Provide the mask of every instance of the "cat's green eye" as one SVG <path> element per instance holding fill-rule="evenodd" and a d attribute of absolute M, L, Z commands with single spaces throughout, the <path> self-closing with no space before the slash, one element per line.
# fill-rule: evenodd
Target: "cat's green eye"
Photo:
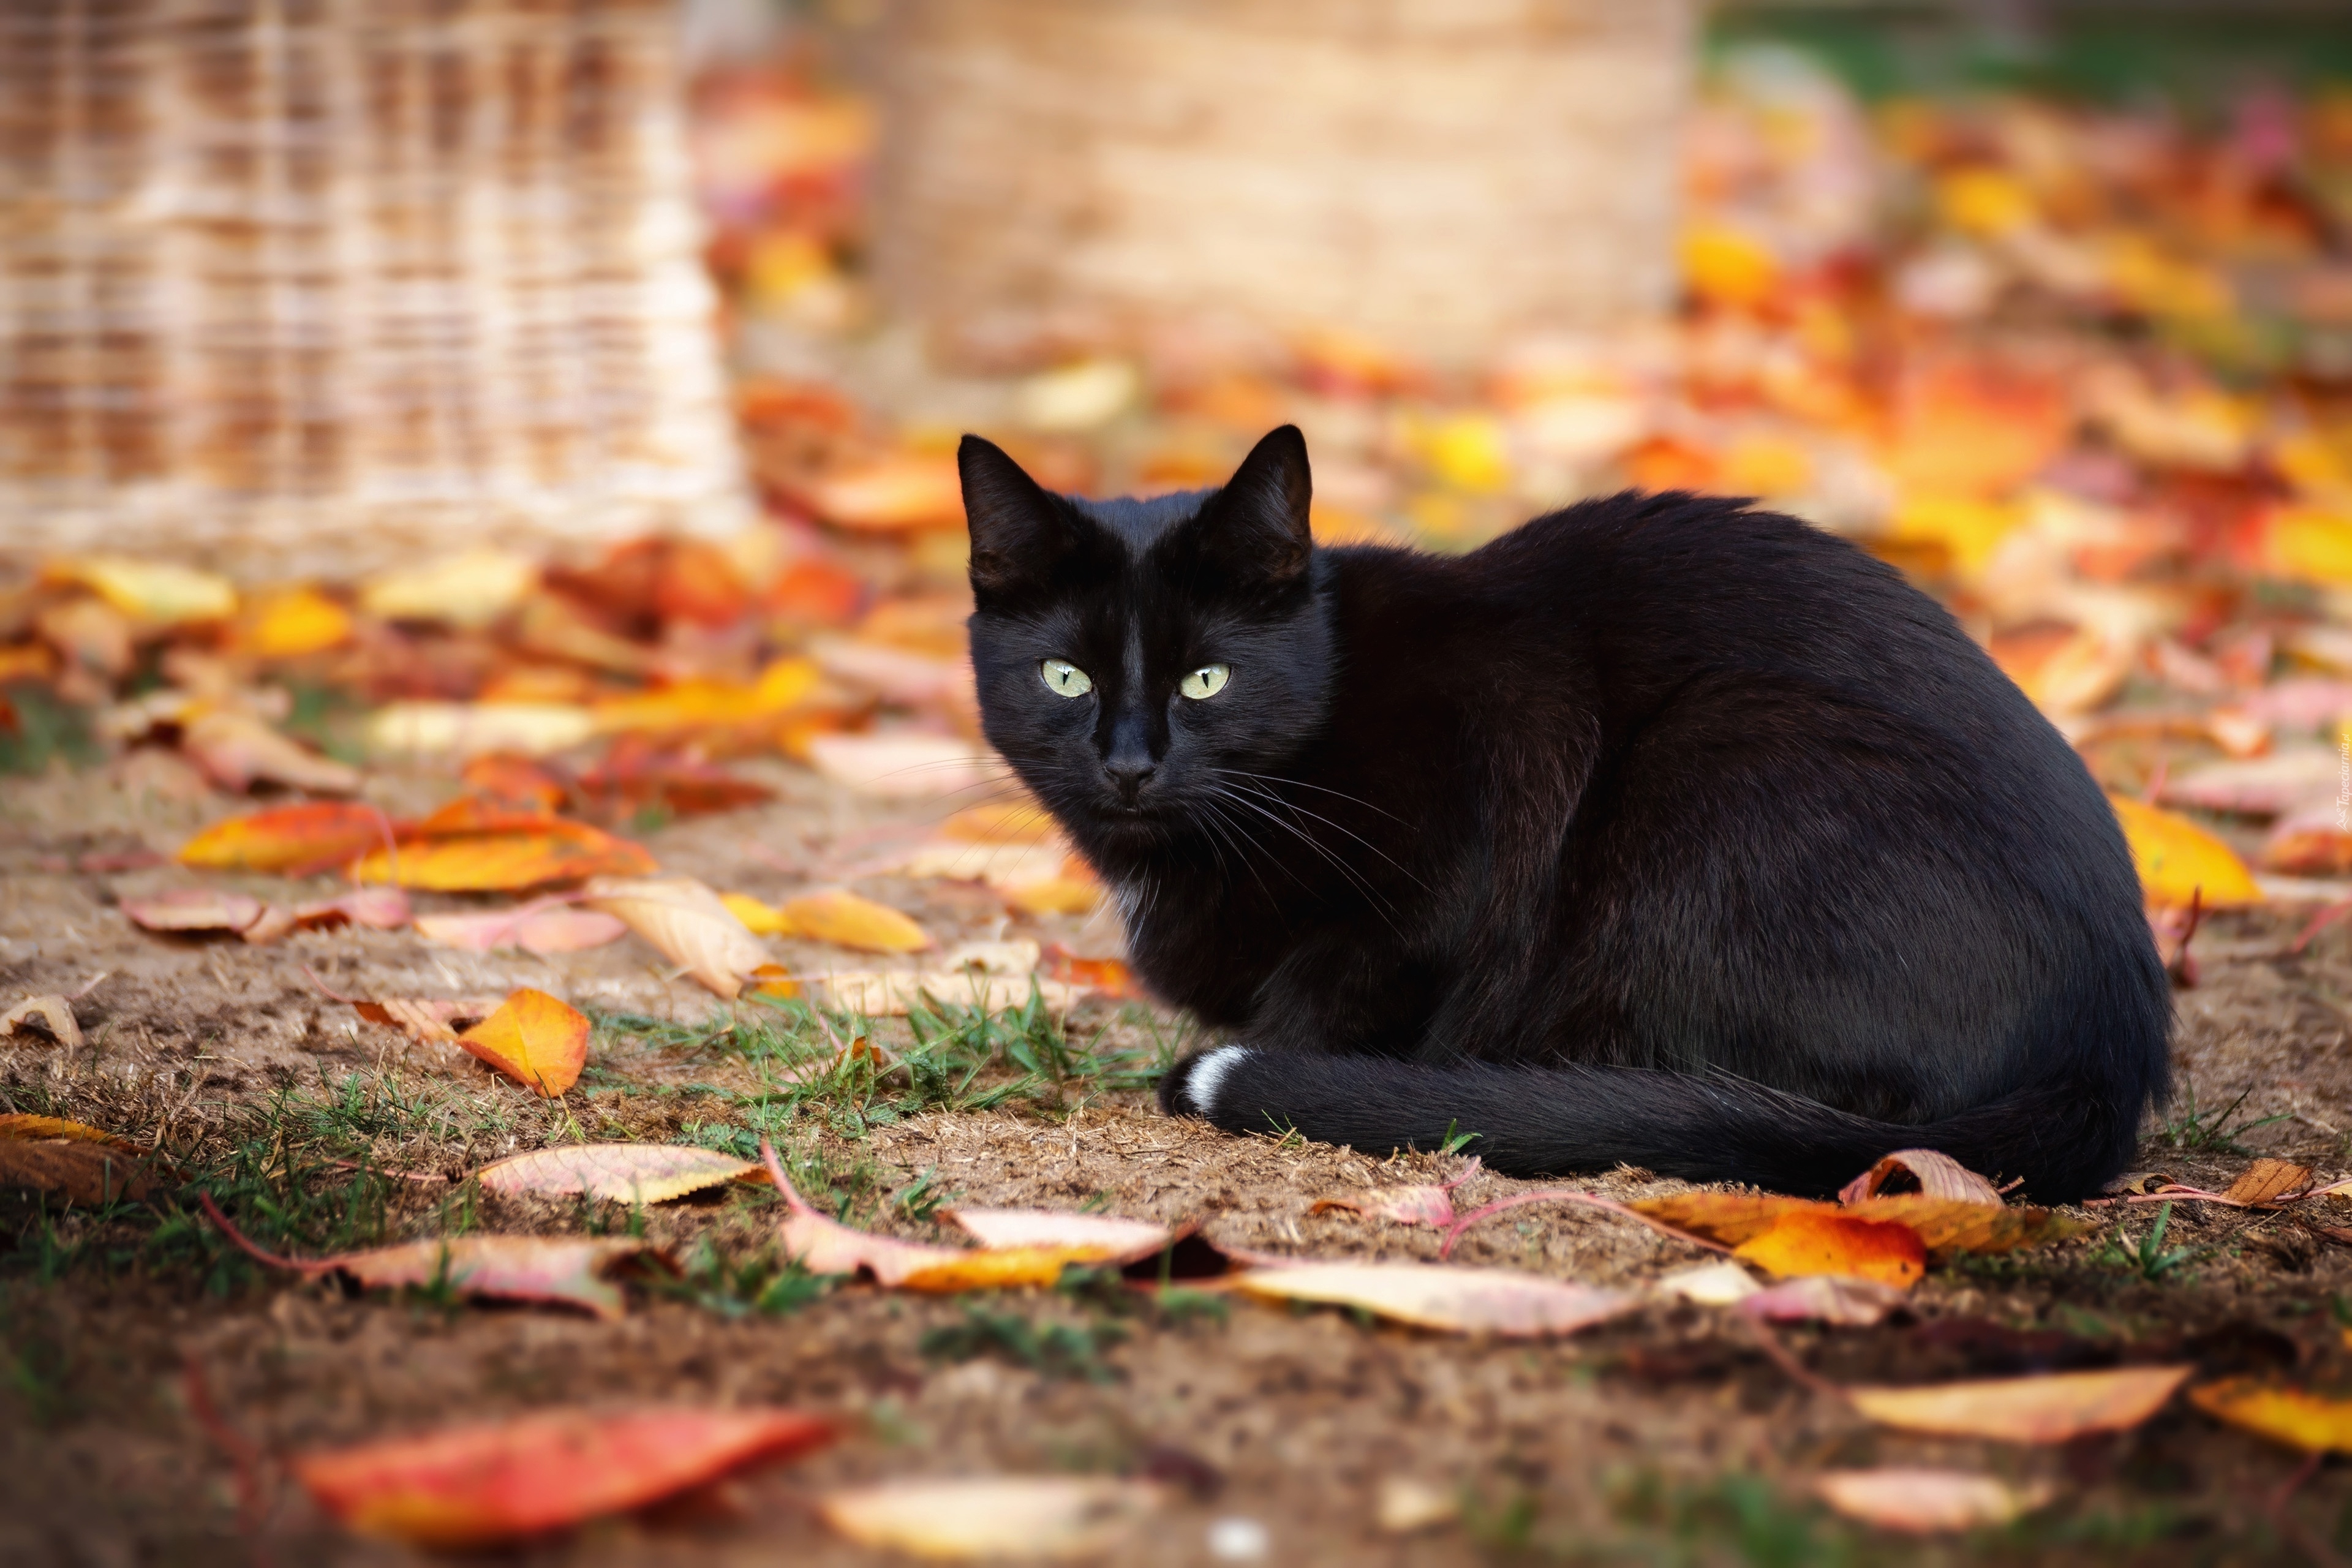
<path fill-rule="evenodd" d="M 1075 699 L 1092 691 L 1093 683 L 1089 675 L 1065 659 L 1052 658 L 1042 661 L 1041 675 L 1045 684 L 1057 694 L 1065 698 Z"/>
<path fill-rule="evenodd" d="M 1180 683 L 1180 689 L 1184 696 L 1196 700 L 1203 700 L 1213 696 L 1224 688 L 1230 678 L 1230 667 L 1222 663 L 1211 663 L 1200 667 L 1184 676 Z"/>

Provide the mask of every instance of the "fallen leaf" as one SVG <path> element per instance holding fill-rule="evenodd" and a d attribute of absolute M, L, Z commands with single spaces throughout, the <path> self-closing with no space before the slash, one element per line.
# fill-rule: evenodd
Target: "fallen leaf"
<path fill-rule="evenodd" d="M 675 876 L 644 879 L 595 879 L 583 890 L 586 905 L 614 916 L 715 994 L 732 1000 L 741 990 L 745 978 L 771 962 L 771 954 L 707 885 L 692 878 Z"/>
<path fill-rule="evenodd" d="M 627 933 L 628 927 L 616 917 L 596 910 L 557 906 L 499 911 L 416 916 L 414 928 L 430 942 L 485 952 L 501 948 L 518 948 L 540 956 L 585 950 L 614 942 Z"/>
<path fill-rule="evenodd" d="M 298 876 L 343 865 L 392 836 L 391 824 L 379 807 L 358 802 L 317 802 L 274 807 L 214 824 L 183 844 L 177 857 L 182 864 L 197 868 L 283 873 Z"/>
<path fill-rule="evenodd" d="M 1043 805 L 1032 799 L 985 803 L 958 810 L 940 825 L 940 832 L 944 838 L 977 844 L 1057 844 L 1060 839 L 1060 829 Z"/>
<path fill-rule="evenodd" d="M 1264 1300 L 1318 1302 L 1359 1309 L 1395 1321 L 1441 1331 L 1525 1338 L 1570 1333 L 1621 1314 L 1638 1304 L 1638 1296 L 1502 1269 L 1413 1263 L 1328 1262 L 1248 1270 L 1233 1278 L 1234 1289 Z"/>
<path fill-rule="evenodd" d="M 470 1026 L 496 1014 L 503 1000 L 498 997 L 460 998 L 457 999 L 398 998 L 373 1000 L 349 999 L 355 1011 L 372 1022 L 397 1029 L 418 1043 L 458 1041 L 460 1025 Z"/>
<path fill-rule="evenodd" d="M 930 1559 L 1060 1560 L 1098 1556 L 1120 1546 L 1160 1504 L 1162 1492 L 1154 1483 L 1102 1477 L 1059 1477 L 896 1481 L 832 1492 L 817 1500 L 817 1512 L 836 1532 L 863 1546 Z"/>
<path fill-rule="evenodd" d="M 2288 746 L 2266 755 L 2241 760 L 2218 761 L 2167 775 L 2158 795 L 2164 803 L 2251 816 L 2276 816 L 2307 801 L 2333 799 L 2337 780 L 2338 756 L 2333 750 L 2316 746 Z"/>
<path fill-rule="evenodd" d="M 1902 1289 L 1872 1279 L 1810 1276 L 1789 1279 L 1745 1297 L 1737 1303 L 1741 1311 L 1764 1321 L 1816 1321 L 1840 1326 L 1869 1326 L 1881 1321 L 1906 1299 Z"/>
<path fill-rule="evenodd" d="M 145 625 L 159 627 L 226 619 L 236 612 L 236 592 L 226 577 L 155 559 L 100 555 L 49 563 L 42 574 L 50 581 L 77 583 L 97 593 L 117 610 Z"/>
<path fill-rule="evenodd" d="M 2002 1196 L 1988 1179 L 1964 1167 L 1946 1154 L 1931 1150 L 1906 1150 L 1890 1152 L 1839 1192 L 1839 1202 L 1850 1205 L 1877 1194 L 1896 1171 L 1906 1172 L 1916 1181 L 1922 1194 L 1931 1197 L 2002 1206 Z"/>
<path fill-rule="evenodd" d="M 1073 1264 L 1127 1263 L 1161 1250 L 1178 1237 L 1169 1228 L 1105 1216 L 1044 1211 L 962 1210 L 954 1216 L 970 1235 L 1010 1238 L 1007 1245 L 965 1249 L 908 1242 L 856 1230 L 817 1212 L 792 1185 L 769 1145 L 762 1143 L 763 1165 L 791 1211 L 779 1226 L 780 1248 L 814 1274 L 867 1274 L 884 1287 L 930 1292 L 949 1292 L 1029 1285 L 1050 1286 Z"/>
<path fill-rule="evenodd" d="M 1816 1490 L 1836 1511 L 1881 1528 L 1919 1533 L 1988 1528 L 2004 1525 L 2046 1504 L 2056 1493 L 2047 1481 L 2017 1487 L 1988 1475 L 1923 1468 L 1888 1468 L 1830 1472 L 1816 1479 Z"/>
<path fill-rule="evenodd" d="M 734 810 L 772 799 L 775 792 L 762 784 L 736 776 L 719 765 L 683 755 L 653 751 L 636 737 L 625 737 L 601 763 L 579 775 L 580 794 L 608 810 L 663 807 L 677 817 Z"/>
<path fill-rule="evenodd" d="M 2304 1194 L 2313 1184 L 2313 1173 L 2310 1168 L 2291 1162 L 2262 1157 L 2232 1182 L 2221 1194 L 2229 1202 L 2251 1206 L 2282 1202 Z"/>
<path fill-rule="evenodd" d="M 438 1548 L 478 1546 L 535 1535 L 603 1515 L 636 1509 L 707 1482 L 751 1461 L 795 1456 L 830 1439 L 834 1428 L 823 1419 L 782 1410 L 709 1410 L 650 1407 L 613 1411 L 559 1409 L 399 1438 L 296 1455 L 289 1462 L 292 1474 L 322 1507 L 352 1530 Z"/>
<path fill-rule="evenodd" d="M 1855 1217 L 1903 1224 L 1917 1233 L 1933 1258 L 1958 1253 L 2000 1253 L 2067 1238 L 2091 1228 L 2086 1221 L 2032 1205 L 1994 1205 L 1916 1194 L 1864 1199 L 1843 1211 Z"/>
<path fill-rule="evenodd" d="M 820 734 L 808 742 L 810 763 L 822 776 L 873 798 L 890 800 L 938 799 L 987 782 L 997 770 L 989 758 L 964 741 L 947 736 L 902 732 L 875 735 Z"/>
<path fill-rule="evenodd" d="M 1732 1248 L 1768 1231 L 1785 1214 L 1812 1210 L 1832 1214 L 1841 1212 L 1833 1206 L 1799 1198 L 1773 1195 L 1696 1191 L 1632 1202 L 1625 1206 L 1640 1214 Z"/>
<path fill-rule="evenodd" d="M 464 832 L 400 846 L 395 861 L 385 849 L 373 850 L 352 867 L 351 875 L 358 880 L 393 882 L 404 887 L 430 891 L 515 891 L 552 882 L 582 880 L 594 877 L 643 875 L 657 868 L 653 857 L 641 846 L 583 824 L 558 818 L 528 818 L 532 826 L 521 830 Z"/>
<path fill-rule="evenodd" d="M 120 907 L 126 917 L 143 929 L 159 931 L 243 931 L 263 914 L 262 902 L 242 894 L 214 889 L 180 889 L 144 897 L 121 900 Z"/>
<path fill-rule="evenodd" d="M 510 806 L 551 815 L 564 805 L 570 792 L 562 780 L 527 757 L 491 753 L 471 757 L 463 766 L 459 776 L 475 794 Z"/>
<path fill-rule="evenodd" d="M 511 1156 L 483 1167 L 475 1174 L 484 1189 L 499 1193 L 589 1196 L 626 1203 L 657 1204 L 730 1181 L 767 1180 L 760 1163 L 700 1147 L 642 1143 L 611 1143 L 552 1148 Z"/>
<path fill-rule="evenodd" d="M 11 1138 L 0 1141 L 0 1187 L 21 1187 L 61 1194 L 69 1202 L 95 1206 L 121 1199 L 142 1200 L 152 1189 L 143 1171 L 146 1161 L 108 1142 L 73 1136 L 49 1139 Z"/>
<path fill-rule="evenodd" d="M 730 891 L 719 894 L 721 904 L 740 921 L 749 931 L 757 936 L 793 934 L 793 926 L 781 910 L 748 894 Z"/>
<path fill-rule="evenodd" d="M 37 1141 L 70 1140 L 103 1144 L 127 1152 L 138 1152 L 137 1146 L 117 1135 L 74 1121 L 30 1113 L 0 1113 L 0 1141 Z"/>
<path fill-rule="evenodd" d="M 961 479 L 953 458 L 919 454 L 887 453 L 805 479 L 797 488 L 797 498 L 818 517 L 839 527 L 867 531 L 885 531 L 958 526 L 963 520 Z"/>
<path fill-rule="evenodd" d="M 534 989 L 523 988 L 513 992 L 491 1016 L 457 1037 L 461 1048 L 543 1096 L 554 1099 L 570 1089 L 583 1069 L 591 1026 L 586 1017 L 557 998 Z"/>
<path fill-rule="evenodd" d="M 372 714 L 364 729 L 364 742 L 371 754 L 398 756 L 478 755 L 488 753 L 511 753 L 528 757 L 542 756 L 582 744 L 597 733 L 596 721 L 587 708 L 574 704 L 534 702 L 462 703 L 420 700 L 392 703 Z"/>
<path fill-rule="evenodd" d="M 1057 942 L 1045 948 L 1041 973 L 1073 987 L 1089 992 L 1101 1000 L 1111 1001 L 1136 999 L 1145 994 L 1129 966 L 1118 958 L 1081 958 Z"/>
<path fill-rule="evenodd" d="M 1067 851 L 1059 841 L 989 843 L 941 837 L 923 844 L 876 869 L 887 869 L 907 877 L 983 883 L 1000 890 L 1034 886 L 1058 879 Z"/>
<path fill-rule="evenodd" d="M 578 1307 L 610 1321 L 626 1315 L 626 1299 L 607 1276 L 625 1263 L 646 1264 L 676 1273 L 667 1253 L 643 1241 L 619 1237 L 476 1235 L 423 1240 L 305 1260 L 270 1253 L 244 1237 L 207 1192 L 199 1199 L 215 1226 L 236 1246 L 265 1265 L 312 1276 L 335 1272 L 367 1289 L 441 1286 L 466 1296 L 553 1303 Z"/>
<path fill-rule="evenodd" d="M 1732 1305 L 1756 1295 L 1763 1289 L 1745 1268 L 1727 1258 L 1675 1270 L 1651 1283 L 1652 1293 L 1692 1301 L 1705 1305 Z"/>
<path fill-rule="evenodd" d="M 1851 1386 L 1843 1392 L 1860 1413 L 1881 1424 L 1917 1432 L 2025 1443 L 2061 1443 L 2088 1433 L 2127 1430 L 2149 1419 L 2195 1370 L 2193 1366 L 2160 1366 L 2066 1373 L 1903 1388 Z"/>
<path fill-rule="evenodd" d="M 1406 1226 L 1424 1226 L 1443 1230 L 1452 1227 L 1457 1218 L 1451 1193 L 1478 1172 L 1483 1163 L 1475 1156 L 1453 1181 L 1444 1184 L 1371 1188 L 1360 1194 L 1318 1199 L 1310 1205 L 1310 1214 L 1342 1209 Z"/>
<path fill-rule="evenodd" d="M 299 585 L 262 595 L 246 606 L 233 635 L 234 647 L 240 652 L 263 660 L 299 658 L 339 647 L 352 640 L 355 623 L 350 610 L 313 587 Z"/>
<path fill-rule="evenodd" d="M 1409 1477 L 1390 1477 L 1383 1479 L 1375 1496 L 1374 1526 L 1384 1534 L 1405 1535 L 1450 1523 L 1461 1515 L 1461 1497 Z"/>
<path fill-rule="evenodd" d="M 670 736 L 685 731 L 739 729 L 767 725 L 802 707 L 817 689 L 820 673 L 814 662 L 803 658 L 787 658 L 772 663 L 756 681 L 749 684 L 707 679 L 679 681 L 648 691 L 596 702 L 590 710 L 597 733 Z"/>
<path fill-rule="evenodd" d="M 2352 1400 L 2329 1397 L 2252 1378 L 2237 1378 L 2189 1389 L 2187 1395 L 2190 1403 L 2212 1416 L 2282 1444 L 2312 1452 L 2352 1452 Z"/>
<path fill-rule="evenodd" d="M 1847 1213 L 1799 1210 L 1781 1215 L 1768 1230 L 1737 1246 L 1733 1256 L 1780 1278 L 1822 1275 L 1859 1278 L 1908 1289 L 1925 1275 L 1926 1247 L 1916 1232 L 1901 1224 L 1858 1218 Z"/>
<path fill-rule="evenodd" d="M 16 1036 L 33 1032 L 22 1026 L 37 1017 L 59 1046 L 70 1049 L 82 1047 L 85 1040 L 68 998 L 58 994 L 28 995 L 0 1016 L 0 1036 Z"/>
<path fill-rule="evenodd" d="M 783 902 L 779 912 L 794 935 L 866 952 L 905 952 L 929 948 L 933 941 L 921 926 L 902 912 L 841 889 L 828 889 L 795 897 Z"/>
<path fill-rule="evenodd" d="M 2263 895 L 2242 858 L 2217 837 L 2182 816 L 2122 796 L 2111 795 L 2109 799 L 2128 840 L 2147 902 L 2159 907 L 2187 907 L 2194 898 L 2206 910 L 2262 903 Z"/>
<path fill-rule="evenodd" d="M 843 972 L 822 979 L 832 1007 L 867 1017 L 904 1016 L 913 1008 L 949 1005 L 995 1013 L 1025 1006 L 1034 988 L 1048 1011 L 1064 1012 L 1086 993 L 1078 988 L 1034 976 L 993 975 L 968 971 L 893 972 Z"/>
<path fill-rule="evenodd" d="M 290 908 L 266 905 L 260 916 L 239 933 L 247 943 L 261 944 L 276 941 L 298 929 L 315 929 L 353 924 L 382 930 L 397 930 L 408 924 L 414 912 L 404 892 L 396 888 L 363 888 L 331 900 L 310 902 Z"/>
<path fill-rule="evenodd" d="M 485 547 L 443 560 L 381 574 L 361 584 L 359 605 L 367 614 L 387 620 L 437 621 L 463 627 L 486 627 L 526 597 L 539 579 L 539 568 L 527 558 Z"/>
<path fill-rule="evenodd" d="M 1091 877 L 1076 877 L 1066 874 L 1040 881 L 1017 884 L 997 889 L 1010 908 L 1033 916 L 1088 914 L 1100 904 L 1105 892 L 1101 883 Z"/>
<path fill-rule="evenodd" d="M 250 713 L 230 706 L 208 706 L 192 715 L 183 723 L 180 748 L 219 788 L 241 792 L 258 780 L 321 793 L 352 795 L 361 787 L 362 776 L 356 768 L 312 752 Z"/>

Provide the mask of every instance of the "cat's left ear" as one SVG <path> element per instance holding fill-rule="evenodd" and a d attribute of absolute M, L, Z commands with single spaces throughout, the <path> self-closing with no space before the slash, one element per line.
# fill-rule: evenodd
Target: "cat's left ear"
<path fill-rule="evenodd" d="M 1294 425 L 1285 425 L 1264 437 L 1201 514 L 1202 549 L 1239 578 L 1274 587 L 1288 586 L 1304 573 L 1311 554 L 1310 506 L 1313 482 L 1303 433 Z"/>

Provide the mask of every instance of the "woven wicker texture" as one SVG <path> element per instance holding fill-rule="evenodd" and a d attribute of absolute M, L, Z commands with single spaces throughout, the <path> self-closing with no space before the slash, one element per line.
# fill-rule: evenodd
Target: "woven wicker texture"
<path fill-rule="evenodd" d="M 356 570 L 489 542 L 533 548 L 654 530 L 731 531 L 747 514 L 712 326 L 714 297 L 698 259 L 669 9 L 658 0 L 10 0 L 0 5 L 0 552 L 14 564 L 60 550 L 164 550 L 247 576 Z"/>
<path fill-rule="evenodd" d="M 1046 339 L 1175 311 L 1246 319 L 1280 330 L 1346 327 L 1441 362 L 1475 363 L 1517 331 L 1611 322 L 1670 302 L 1678 120 L 1686 97 L 1692 16 L 1684 0 L 900 0 L 885 58 L 890 87 L 877 236 L 884 277 L 897 300 L 980 354 L 1031 328 Z"/>

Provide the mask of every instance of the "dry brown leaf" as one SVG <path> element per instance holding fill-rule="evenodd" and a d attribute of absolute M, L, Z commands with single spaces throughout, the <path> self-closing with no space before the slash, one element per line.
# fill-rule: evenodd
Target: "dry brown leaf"
<path fill-rule="evenodd" d="M 180 747 L 220 788 L 242 792 L 257 779 L 324 794 L 356 794 L 362 781 L 359 770 L 306 749 L 249 712 L 229 706 L 209 706 L 194 714 L 184 724 Z"/>
<path fill-rule="evenodd" d="M 289 1470 L 322 1508 L 353 1531 L 440 1548 L 477 1546 L 531 1537 L 599 1516 L 638 1508 L 714 1479 L 751 1460 L 797 1454 L 829 1439 L 833 1428 L 824 1421 L 787 1411 L 647 1409 L 604 1411 L 563 1409 L 292 1457 Z"/>
<path fill-rule="evenodd" d="M 684 875 L 635 879 L 598 878 L 586 886 L 584 901 L 592 908 L 614 916 L 716 994 L 731 999 L 740 993 L 745 978 L 772 962 L 772 955 L 709 887 Z"/>
<path fill-rule="evenodd" d="M 760 1163 L 703 1148 L 641 1143 L 614 1143 L 551 1148 L 511 1156 L 481 1168 L 476 1174 L 483 1189 L 506 1194 L 578 1194 L 631 1204 L 658 1204 L 731 1181 L 767 1181 Z"/>
<path fill-rule="evenodd" d="M 2056 1493 L 2047 1481 L 2017 1487 L 1988 1475 L 1921 1468 L 1888 1468 L 1866 1470 L 1831 1471 L 1817 1479 L 1815 1485 L 1822 1498 L 1839 1512 L 1881 1528 L 1919 1533 L 1989 1528 L 2005 1524 L 2045 1505 Z"/>
<path fill-rule="evenodd" d="M 2003 1197 L 1988 1179 L 1968 1169 L 1940 1152 L 1922 1149 L 1896 1151 L 1886 1155 L 1839 1192 L 1839 1202 L 1848 1205 L 1876 1195 L 1896 1172 L 1905 1172 L 1916 1179 L 1924 1196 L 2002 1206 Z"/>
<path fill-rule="evenodd" d="M 1958 1253 L 2000 1253 L 2063 1239 L 2090 1229 L 2089 1222 L 2032 1205 L 1995 1206 L 1917 1194 L 1864 1199 L 1843 1211 L 1857 1217 L 1904 1224 L 1918 1234 L 1934 1259 Z"/>
<path fill-rule="evenodd" d="M 1869 1326 L 1881 1321 L 1906 1299 L 1903 1289 L 1870 1279 L 1812 1276 L 1790 1279 L 1742 1298 L 1738 1304 L 1741 1311 L 1764 1321 L 1816 1321 L 1840 1326 Z"/>
<path fill-rule="evenodd" d="M 0 1016 L 0 1037 L 32 1033 L 22 1026 L 37 1018 L 60 1047 L 79 1049 L 86 1042 L 68 998 L 58 994 L 28 995 Z"/>
<path fill-rule="evenodd" d="M 2221 1194 L 2229 1202 L 2250 1206 L 2280 1203 L 2302 1195 L 2314 1184 L 2311 1168 L 2294 1163 L 2272 1158 L 2259 1158 Z"/>
<path fill-rule="evenodd" d="M 1160 1505 L 1162 1492 L 1153 1483 L 1101 1477 L 1003 1477 L 938 1481 L 907 1480 L 836 1491 L 818 1500 L 817 1512 L 835 1531 L 861 1545 L 929 1559 L 1058 1560 L 1097 1556 L 1114 1551 Z"/>
<path fill-rule="evenodd" d="M 18 1187 L 59 1194 L 71 1203 L 98 1206 L 120 1199 L 143 1200 L 151 1189 L 143 1159 L 107 1143 L 77 1136 L 53 1139 L 0 1139 L 0 1187 Z"/>
<path fill-rule="evenodd" d="M 1265 1300 L 1315 1302 L 1360 1309 L 1400 1322 L 1448 1331 L 1517 1337 L 1542 1337 L 1570 1333 L 1617 1316 L 1637 1305 L 1639 1297 L 1503 1269 L 1417 1263 L 1328 1262 L 1254 1269 L 1234 1277 L 1234 1289 Z"/>
<path fill-rule="evenodd" d="M 585 1047 L 592 1028 L 586 1017 L 559 999 L 530 987 L 513 992 L 488 1017 L 458 1036 L 457 1043 L 467 1052 L 542 1096 L 558 1098 L 572 1086 L 585 1064 Z"/>
<path fill-rule="evenodd" d="M 1310 1214 L 1340 1209 L 1407 1226 L 1423 1226 L 1443 1230 L 1453 1226 L 1457 1217 L 1451 1193 L 1480 1171 L 1482 1162 L 1474 1156 L 1459 1175 L 1446 1184 L 1370 1188 L 1362 1194 L 1317 1199 L 1310 1207 Z"/>
<path fill-rule="evenodd" d="M 1849 1387 L 1843 1392 L 1860 1413 L 1882 1424 L 1916 1432 L 2024 1443 L 2062 1443 L 2086 1433 L 2127 1430 L 2152 1417 L 2195 1369 L 2191 1366 L 2159 1366 L 2053 1373 L 1915 1387 Z"/>
<path fill-rule="evenodd" d="M 397 998 L 352 1001 L 354 1010 L 372 1022 L 397 1029 L 417 1043 L 457 1042 L 461 1027 L 470 1027 L 493 1015 L 503 1003 L 501 997 L 450 998 Z"/>
<path fill-rule="evenodd" d="M 1064 1012 L 1086 994 L 1085 989 L 1039 976 L 990 974 L 970 971 L 887 972 L 866 971 L 836 973 L 822 979 L 829 1005 L 837 1010 L 869 1017 L 903 1016 L 913 1007 L 942 1005 L 992 1013 L 1026 1006 L 1034 986 L 1048 1011 Z"/>

